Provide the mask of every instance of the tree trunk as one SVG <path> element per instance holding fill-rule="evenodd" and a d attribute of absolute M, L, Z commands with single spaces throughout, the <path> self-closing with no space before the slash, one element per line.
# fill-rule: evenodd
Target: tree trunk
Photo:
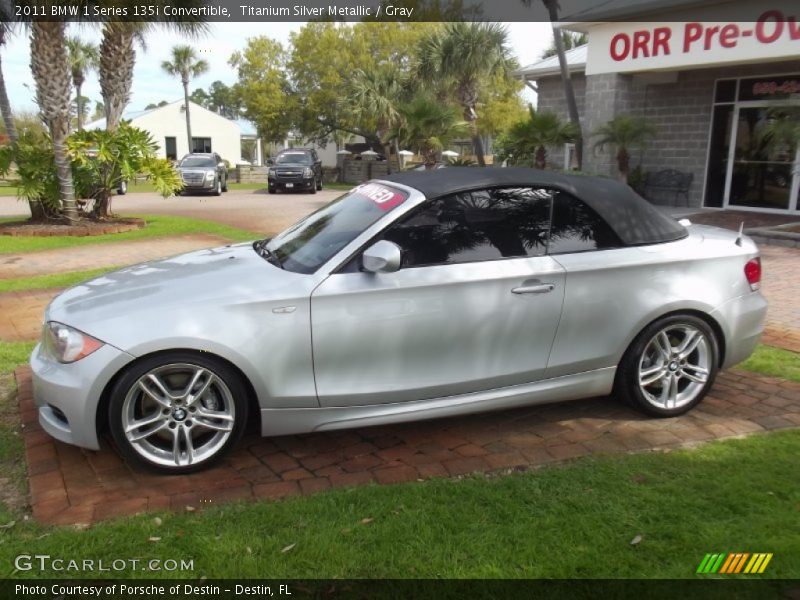
<path fill-rule="evenodd" d="M 184 80 L 183 84 L 185 100 L 185 111 L 186 125 L 188 148 L 188 153 L 193 153 L 192 134 L 191 130 L 190 109 L 189 102 L 188 81 Z"/>
<path fill-rule="evenodd" d="M 398 171 L 402 171 L 403 169 L 401 163 L 401 158 L 398 139 L 396 138 L 395 138 L 392 143 L 394 149 L 398 167 Z"/>
<path fill-rule="evenodd" d="M 620 146 L 617 155 L 618 168 L 620 173 L 620 180 L 624 183 L 628 183 L 629 168 L 630 160 L 630 156 L 627 150 L 624 146 Z"/>
<path fill-rule="evenodd" d="M 575 146 L 575 154 L 578 170 L 582 170 L 583 166 L 583 137 L 574 89 L 566 59 L 562 36 L 560 30 L 556 29 L 554 25 L 558 22 L 558 4 L 557 0 L 542 0 L 545 6 L 548 11 L 553 30 L 554 41 L 559 63 L 562 81 L 564 89 L 570 121 L 576 127 Z"/>
<path fill-rule="evenodd" d="M 119 22 L 110 21 L 103 24 L 103 37 L 100 48 L 99 78 L 103 99 L 107 130 L 111 131 L 115 130 L 129 101 L 136 55 L 134 45 L 134 37 L 133 28 L 137 23 Z"/>
<path fill-rule="evenodd" d="M 76 90 L 76 98 L 77 120 L 77 130 L 82 132 L 84 123 L 83 122 L 84 117 L 83 110 L 84 109 L 82 96 L 81 93 L 82 89 L 83 81 L 82 79 L 76 79 L 74 82 Z"/>
<path fill-rule="evenodd" d="M 37 21 L 31 24 L 31 69 L 36 86 L 36 99 L 41 115 L 49 130 L 53 145 L 55 166 L 59 183 L 62 214 L 72 224 L 79 220 L 73 185 L 71 167 L 66 151 L 65 144 L 69 131 L 71 92 L 70 72 L 65 39 L 65 23 Z"/>
<path fill-rule="evenodd" d="M 391 163 L 391 146 L 389 142 L 386 142 L 383 146 L 386 158 L 387 164 L 387 174 L 392 174 Z"/>
<path fill-rule="evenodd" d="M 546 148 L 542 145 L 537 147 L 535 154 L 535 168 L 543 170 L 546 168 Z"/>
<path fill-rule="evenodd" d="M 473 144 L 473 151 L 480 167 L 486 167 L 483 144 L 477 128 L 477 115 L 473 106 L 467 106 L 464 110 L 464 117 L 468 124 L 471 133 L 471 137 Z"/>

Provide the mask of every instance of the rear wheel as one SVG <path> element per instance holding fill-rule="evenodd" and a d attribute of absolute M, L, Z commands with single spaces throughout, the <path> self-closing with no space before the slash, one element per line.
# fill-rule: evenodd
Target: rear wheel
<path fill-rule="evenodd" d="M 705 321 L 692 315 L 673 315 L 654 322 L 641 332 L 628 349 L 618 369 L 615 392 L 632 405 L 654 416 L 670 417 L 683 414 L 698 404 L 709 391 L 718 372 L 719 348 L 715 333 Z"/>
<path fill-rule="evenodd" d="M 114 441 L 125 458 L 152 470 L 170 473 L 185 473 L 202 469 L 221 458 L 240 437 L 247 421 L 248 406 L 245 387 L 239 375 L 233 369 L 216 359 L 184 352 L 176 352 L 145 359 L 124 373 L 112 390 L 109 408 L 109 424 Z"/>

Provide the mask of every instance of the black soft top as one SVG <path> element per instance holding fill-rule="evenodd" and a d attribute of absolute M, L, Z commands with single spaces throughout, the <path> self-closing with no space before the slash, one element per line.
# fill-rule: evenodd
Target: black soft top
<path fill-rule="evenodd" d="M 625 245 L 640 245 L 673 241 L 686 237 L 689 232 L 676 221 L 661 212 L 639 196 L 630 187 L 612 179 L 588 176 L 568 175 L 555 172 L 523 168 L 499 168 L 449 167 L 424 171 L 408 171 L 389 175 L 380 179 L 387 182 L 393 182 L 417 189 L 430 199 L 437 198 L 445 195 L 492 187 L 517 187 L 542 186 L 566 192 L 582 200 L 600 215 L 614 230 Z"/>

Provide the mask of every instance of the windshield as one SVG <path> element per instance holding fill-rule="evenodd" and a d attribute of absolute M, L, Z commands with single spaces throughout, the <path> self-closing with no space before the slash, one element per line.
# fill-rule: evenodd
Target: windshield
<path fill-rule="evenodd" d="M 302 152 L 288 152 L 277 155 L 276 164 L 294 164 L 311 165 L 313 161 L 309 153 Z"/>
<path fill-rule="evenodd" d="M 198 156 L 189 156 L 182 160 L 179 166 L 182 167 L 215 167 L 216 163 L 212 157 Z"/>
<path fill-rule="evenodd" d="M 365 230 L 388 212 L 404 202 L 408 197 L 406 193 L 381 184 L 369 183 L 356 188 L 303 219 L 271 240 L 266 246 L 269 251 L 275 255 L 284 269 L 299 273 L 313 273 Z"/>

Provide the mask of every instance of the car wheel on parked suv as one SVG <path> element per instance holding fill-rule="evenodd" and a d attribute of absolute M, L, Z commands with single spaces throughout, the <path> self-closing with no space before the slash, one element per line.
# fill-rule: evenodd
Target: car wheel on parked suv
<path fill-rule="evenodd" d="M 222 192 L 223 192 L 222 183 L 220 179 L 217 179 L 215 183 L 214 194 L 216 196 L 221 196 Z"/>
<path fill-rule="evenodd" d="M 320 178 L 317 183 L 317 185 L 316 189 L 321 191 L 323 188 L 323 183 L 322 178 Z"/>
<path fill-rule="evenodd" d="M 225 178 L 222 187 L 222 192 L 228 192 L 228 181 L 226 176 Z"/>

